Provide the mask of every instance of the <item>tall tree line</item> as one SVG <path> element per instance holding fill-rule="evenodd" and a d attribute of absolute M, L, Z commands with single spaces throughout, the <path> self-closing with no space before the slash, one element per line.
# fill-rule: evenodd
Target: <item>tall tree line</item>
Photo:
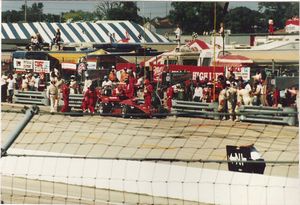
<path fill-rule="evenodd" d="M 216 5 L 217 29 L 219 29 L 220 23 L 224 23 L 226 29 L 230 29 L 232 33 L 242 33 L 263 32 L 267 32 L 268 24 L 268 19 L 273 19 L 274 23 L 275 29 L 283 29 L 285 25 L 286 20 L 294 16 L 299 16 L 299 2 L 260 2 L 258 5 L 258 11 L 250 9 L 246 7 L 238 7 L 230 10 L 225 14 L 221 4 L 217 3 Z M 150 20 L 143 17 L 138 14 L 139 10 L 135 2 L 125 1 L 126 2 L 108 1 L 100 1 L 93 12 L 77 11 L 72 10 L 59 15 L 43 13 L 43 3 L 33 3 L 31 7 L 27 7 L 27 22 L 68 22 L 85 21 L 108 20 L 129 20 L 141 24 Z M 184 34 L 191 34 L 194 32 L 201 34 L 205 31 L 212 31 L 214 27 L 214 2 L 172 2 L 171 4 L 172 8 L 167 16 L 175 26 L 179 24 L 182 29 Z M 24 22 L 25 5 L 23 5 L 19 11 L 2 11 L 2 22 Z"/>

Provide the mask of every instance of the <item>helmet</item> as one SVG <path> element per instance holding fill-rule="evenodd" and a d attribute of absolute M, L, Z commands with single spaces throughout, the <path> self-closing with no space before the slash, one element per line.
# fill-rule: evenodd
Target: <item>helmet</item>
<path fill-rule="evenodd" d="M 147 79 L 145 79 L 144 84 L 148 85 L 149 83 L 150 85 L 150 81 Z"/>
<path fill-rule="evenodd" d="M 108 79 L 108 78 L 105 74 L 104 79 Z"/>

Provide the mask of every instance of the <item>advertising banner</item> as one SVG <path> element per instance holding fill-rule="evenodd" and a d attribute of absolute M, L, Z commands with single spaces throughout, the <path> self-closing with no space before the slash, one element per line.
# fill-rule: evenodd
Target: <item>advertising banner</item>
<path fill-rule="evenodd" d="M 230 72 L 233 72 L 235 75 L 236 79 L 241 76 L 243 79 L 244 80 L 250 80 L 250 67 L 225 67 L 225 73 L 226 71 L 225 75 L 228 76 L 229 76 Z"/>
<path fill-rule="evenodd" d="M 63 69 L 72 70 L 76 71 L 77 65 L 74 63 L 61 63 L 61 68 Z"/>
<path fill-rule="evenodd" d="M 40 60 L 33 60 L 34 70 L 34 72 L 40 73 L 41 72 L 49 73 L 50 71 L 50 61 Z"/>
<path fill-rule="evenodd" d="M 179 72 L 186 71 L 192 73 L 192 80 L 196 80 L 196 79 L 198 76 L 200 80 L 205 80 L 203 79 L 208 78 L 208 80 L 217 79 L 218 76 L 220 75 L 224 75 L 224 67 L 214 67 L 216 68 L 209 66 L 193 66 L 175 65 L 169 65 L 169 72 L 173 72 L 175 71 Z"/>
<path fill-rule="evenodd" d="M 32 60 L 18 59 L 14 59 L 14 60 L 13 64 L 15 69 L 17 70 L 15 71 L 21 72 L 25 72 L 27 70 L 33 69 L 33 65 Z"/>
<path fill-rule="evenodd" d="M 89 62 L 91 61 L 87 62 L 87 69 L 90 70 L 95 70 L 97 67 L 97 62 Z"/>

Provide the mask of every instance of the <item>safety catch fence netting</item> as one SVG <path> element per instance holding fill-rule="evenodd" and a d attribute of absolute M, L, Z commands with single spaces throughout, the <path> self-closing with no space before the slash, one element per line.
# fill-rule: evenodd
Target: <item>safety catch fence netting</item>
<path fill-rule="evenodd" d="M 3 203 L 58 204 L 299 204 L 299 193 L 298 167 L 299 153 L 299 132 L 297 126 L 290 126 L 256 123 L 237 122 L 206 119 L 191 117 L 183 117 L 169 116 L 163 119 L 156 118 L 148 119 L 142 118 L 126 119 L 115 117 L 92 115 L 73 116 L 67 115 L 50 114 L 46 112 L 41 112 L 34 116 L 12 145 L 1 159 L 1 199 Z M 226 149 L 227 145 L 241 147 L 254 146 L 266 165 L 263 174 L 244 172 L 229 171 L 229 164 L 238 165 L 244 165 L 248 163 L 258 164 L 262 161 L 246 162 L 243 157 L 235 156 L 236 162 L 231 162 Z M 2 145 L 24 117 L 23 113 L 15 111 L 2 109 L 1 120 Z"/>

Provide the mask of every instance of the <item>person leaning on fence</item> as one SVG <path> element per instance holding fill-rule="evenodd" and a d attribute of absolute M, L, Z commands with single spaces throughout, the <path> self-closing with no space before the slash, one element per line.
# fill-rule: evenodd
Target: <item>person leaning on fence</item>
<path fill-rule="evenodd" d="M 50 100 L 50 112 L 52 113 L 57 112 L 58 96 L 58 89 L 55 84 L 56 83 L 53 79 L 50 83 L 50 84 L 47 89 L 47 96 Z"/>

